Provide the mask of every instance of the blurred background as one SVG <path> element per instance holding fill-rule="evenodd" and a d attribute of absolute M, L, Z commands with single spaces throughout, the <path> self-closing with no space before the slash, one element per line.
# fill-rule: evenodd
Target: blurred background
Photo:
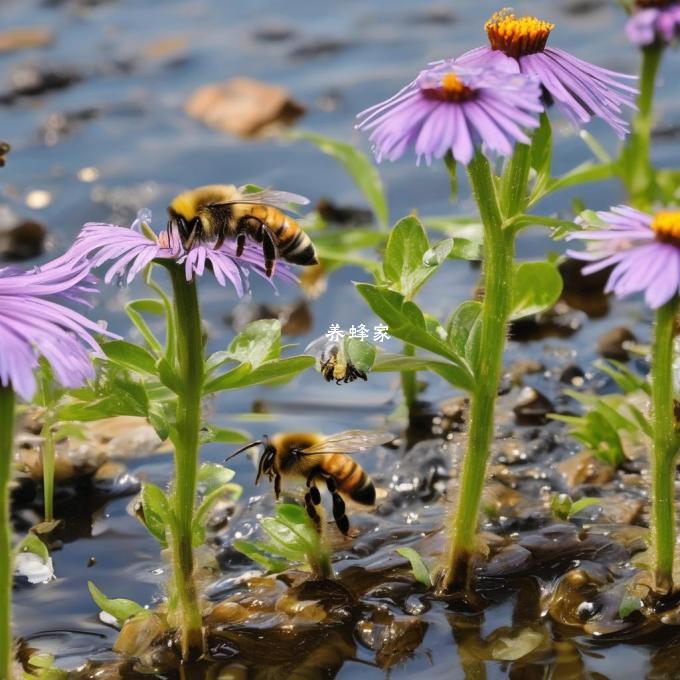
<path fill-rule="evenodd" d="M 128 225 L 141 207 L 153 210 L 157 230 L 164 226 L 166 204 L 182 189 L 208 183 L 252 183 L 305 194 L 315 206 L 323 198 L 340 207 L 365 208 L 360 195 L 338 164 L 304 141 L 284 141 L 276 134 L 290 125 L 354 143 L 369 151 L 365 137 L 353 129 L 357 112 L 393 94 L 430 61 L 455 56 L 486 41 L 483 22 L 501 7 L 493 0 L 460 0 L 448 3 L 366 0 L 320 3 L 311 0 L 227 2 L 217 0 L 2 0 L 0 38 L 0 137 L 13 146 L 0 175 L 0 259 L 36 263 L 64 252 L 84 222 L 101 221 Z M 78 643 L 71 637 L 63 664 L 110 645 L 110 633 L 97 622 L 84 588 L 87 577 L 126 585 L 125 596 L 147 601 L 161 580 L 156 545 L 125 515 L 125 501 L 115 501 L 98 514 L 92 533 L 108 542 L 76 541 L 54 556 L 60 581 L 41 590 L 40 615 L 89 632 Z M 392 409 L 393 378 L 372 375 L 368 385 L 328 386 L 311 371 L 282 391 L 256 390 L 212 405 L 221 425 L 238 425 L 235 415 L 251 410 L 252 401 L 275 402 L 269 422 L 247 425 L 255 435 L 282 427 L 332 431 L 371 424 Z M 557 0 L 550 2 L 515 2 L 515 11 L 536 14 L 557 24 L 549 42 L 602 66 L 630 73 L 638 71 L 638 55 L 622 32 L 626 16 L 616 0 Z M 236 308 L 248 318 L 254 305 L 303 310 L 291 338 L 304 346 L 335 322 L 343 326 L 378 323 L 353 290 L 352 280 L 368 280 L 361 270 L 346 268 L 332 275 L 328 292 L 318 300 L 305 300 L 294 286 L 283 287 L 275 297 L 266 282 L 253 281 L 253 294 Z M 379 167 L 388 191 L 392 222 L 415 208 L 422 215 L 470 214 L 473 208 L 464 184 L 458 204 L 448 202 L 449 182 L 442 165 L 416 168 L 413 158 Z M 634 300 L 616 305 L 609 316 L 580 324 L 576 337 L 539 339 L 512 348 L 515 354 L 529 356 L 548 341 L 556 352 L 570 352 L 585 366 L 595 355 L 595 340 L 611 325 L 635 326 L 644 312 Z M 671 52 L 665 60 L 658 100 L 657 163 L 668 165 L 680 152 L 680 105 L 677 96 L 678 55 Z M 448 265 L 424 291 L 424 307 L 441 318 L 472 291 L 479 271 L 465 262 Z M 201 294 L 212 348 L 224 348 L 233 332 L 235 293 L 205 278 Z M 555 195 L 540 210 L 569 215 L 576 192 L 589 208 L 602 209 L 622 199 L 616 183 L 605 183 Z M 95 314 L 118 332 L 129 333 L 122 303 L 144 293 L 142 283 L 129 288 L 105 288 Z M 563 119 L 552 117 L 557 137 L 554 171 L 558 174 L 589 158 L 589 151 Z M 31 638 L 45 627 L 36 619 L 34 590 L 18 593 L 17 631 Z M 222 90 L 200 89 L 240 77 L 261 82 L 236 85 L 263 102 L 242 113 Z M 549 250 L 562 250 L 542 232 L 529 231 L 520 239 L 519 257 L 541 257 Z M 171 473 L 167 459 L 139 462 L 137 473 L 165 482 Z M 589 130 L 611 151 L 618 142 L 609 129 L 596 123 Z M 250 463 L 244 459 L 239 480 L 250 493 Z M 85 567 L 95 547 L 100 557 L 97 575 Z M 426 395 L 433 400 L 449 393 L 436 383 Z M 205 457 L 220 461 L 226 452 L 209 446 Z M 63 604 L 71 597 L 67 616 Z"/>

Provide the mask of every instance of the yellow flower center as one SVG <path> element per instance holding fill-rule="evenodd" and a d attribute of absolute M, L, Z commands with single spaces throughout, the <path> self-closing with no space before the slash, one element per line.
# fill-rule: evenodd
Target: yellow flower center
<path fill-rule="evenodd" d="M 459 102 L 471 99 L 474 93 L 473 90 L 469 87 L 460 79 L 456 73 L 448 72 L 442 75 L 438 86 L 429 85 L 423 88 L 423 93 L 426 97 L 440 101 L 453 102 Z"/>
<path fill-rule="evenodd" d="M 551 31 L 555 25 L 530 16 L 517 18 L 510 10 L 505 9 L 493 15 L 485 25 L 486 31 L 490 41 L 492 49 L 501 51 L 508 56 L 516 58 L 535 53 L 540 52 L 544 49 Z"/>
<path fill-rule="evenodd" d="M 655 233 L 658 240 L 666 242 L 680 243 L 680 211 L 661 211 L 655 214 L 652 223 L 652 228 Z"/>

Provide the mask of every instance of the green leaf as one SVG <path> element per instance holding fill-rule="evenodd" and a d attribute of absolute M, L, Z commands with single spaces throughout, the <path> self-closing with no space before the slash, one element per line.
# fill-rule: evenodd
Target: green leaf
<path fill-rule="evenodd" d="M 141 373 L 152 375 L 156 375 L 156 358 L 147 350 L 140 346 L 121 340 L 114 340 L 102 344 L 101 346 L 108 359 L 116 363 L 125 368 Z"/>
<path fill-rule="evenodd" d="M 146 615 L 150 613 L 136 602 L 128 599 L 109 599 L 89 580 L 88 586 L 91 596 L 97 606 L 103 611 L 114 617 L 121 626 L 129 619 L 140 614 Z"/>
<path fill-rule="evenodd" d="M 157 435 L 161 441 L 165 441 L 169 435 L 170 427 L 165 409 L 162 403 L 158 402 L 150 402 L 147 414 L 147 418 L 149 422 L 154 429 Z"/>
<path fill-rule="evenodd" d="M 618 614 L 620 619 L 624 620 L 629 616 L 636 611 L 640 611 L 645 605 L 640 597 L 627 593 L 622 599 L 619 607 Z"/>
<path fill-rule="evenodd" d="M 616 176 L 616 167 L 615 163 L 594 163 L 589 161 L 582 164 L 558 178 L 553 179 L 548 186 L 548 191 L 551 193 L 555 191 L 573 186 L 594 182 L 607 180 Z"/>
<path fill-rule="evenodd" d="M 207 425 L 202 428 L 201 435 L 201 443 L 209 443 L 213 442 L 233 444 L 236 443 L 246 443 L 251 437 L 246 431 L 226 428 L 219 428 L 211 425 Z"/>
<path fill-rule="evenodd" d="M 121 377 L 115 377 L 107 383 L 108 396 L 93 400 L 69 402 L 60 408 L 60 418 L 65 420 L 88 421 L 121 415 L 147 417 L 149 401 L 144 386 L 130 379 Z"/>
<path fill-rule="evenodd" d="M 388 326 L 391 335 L 417 347 L 430 351 L 446 358 L 451 362 L 458 375 L 456 384 L 468 390 L 473 388 L 473 376 L 466 362 L 445 342 L 430 334 L 427 330 L 424 318 L 418 307 L 414 303 L 405 301 L 401 294 L 370 284 L 361 283 L 356 285 L 357 289 L 366 300 L 371 308 Z"/>
<path fill-rule="evenodd" d="M 551 171 L 552 147 L 552 130 L 549 118 L 547 114 L 543 112 L 540 117 L 540 127 L 532 134 L 531 155 L 531 167 L 536 171 L 535 190 L 542 191 L 550 181 Z"/>
<path fill-rule="evenodd" d="M 281 338 L 281 322 L 277 319 L 263 319 L 248 324 L 232 341 L 225 356 L 240 363 L 249 363 L 254 370 L 266 361 L 277 358 L 280 354 Z"/>
<path fill-rule="evenodd" d="M 379 353 L 373 366 L 372 372 L 407 372 L 427 370 L 434 372 L 455 387 L 463 389 L 468 389 L 465 382 L 461 382 L 461 372 L 457 367 L 441 359 L 418 356 L 417 357 L 398 354 L 384 353 Z"/>
<path fill-rule="evenodd" d="M 179 394 L 183 389 L 183 384 L 179 376 L 169 363 L 166 358 L 162 357 L 156 362 L 156 374 L 163 385 L 164 385 L 174 393 Z"/>
<path fill-rule="evenodd" d="M 563 282 L 559 271 L 555 265 L 547 262 L 527 262 L 519 265 L 516 269 L 513 284 L 513 301 L 510 319 L 512 320 L 536 314 L 551 308 L 558 300 L 562 291 Z"/>
<path fill-rule="evenodd" d="M 197 478 L 197 482 L 202 488 L 202 493 L 206 495 L 231 481 L 235 475 L 234 471 L 222 465 L 213 463 L 205 463 L 199 467 Z"/>
<path fill-rule="evenodd" d="M 47 563 L 49 559 L 49 551 L 47 547 L 39 537 L 32 533 L 28 533 L 15 549 L 15 553 L 31 553 L 36 555 L 45 563 Z"/>
<path fill-rule="evenodd" d="M 448 255 L 449 259 L 472 261 L 478 261 L 482 259 L 482 241 L 462 238 L 454 238 L 453 243 L 453 247 Z"/>
<path fill-rule="evenodd" d="M 468 340 L 472 335 L 473 329 L 480 319 L 482 308 L 482 304 L 478 301 L 470 300 L 463 303 L 457 307 L 451 315 L 446 326 L 448 342 L 456 353 L 461 356 L 466 356 L 466 347 Z"/>
<path fill-rule="evenodd" d="M 165 308 L 163 303 L 155 299 L 140 299 L 128 303 L 125 308 L 127 314 L 153 352 L 160 356 L 163 352 L 163 348 L 160 342 L 151 330 L 143 316 L 144 313 L 155 315 L 165 315 Z"/>
<path fill-rule="evenodd" d="M 207 383 L 204 392 L 208 394 L 228 389 L 238 389 L 288 380 L 310 367 L 314 366 L 316 362 L 315 358 L 310 356 L 295 356 L 282 359 L 278 359 L 264 363 L 253 371 L 237 372 L 240 367 Z M 241 365 L 250 367 L 248 363 Z"/>
<path fill-rule="evenodd" d="M 624 363 L 610 359 L 606 361 L 600 359 L 593 363 L 594 367 L 608 375 L 614 381 L 624 394 L 632 393 L 639 390 L 651 396 L 651 386 L 647 378 L 638 374 Z"/>
<path fill-rule="evenodd" d="M 192 522 L 193 546 L 198 547 L 205 542 L 205 523 L 209 510 L 222 497 L 229 495 L 232 500 L 237 500 L 242 494 L 242 486 L 230 482 L 235 473 L 231 470 L 219 464 L 204 464 L 199 468 L 198 477 L 198 482 L 203 499 L 196 512 Z"/>
<path fill-rule="evenodd" d="M 167 541 L 166 534 L 169 528 L 172 513 L 167 496 L 159 487 L 151 483 L 145 483 L 142 488 L 141 499 L 145 525 L 148 530 L 163 546 L 167 546 Z"/>
<path fill-rule="evenodd" d="M 367 373 L 371 370 L 375 361 L 377 350 L 373 344 L 355 337 L 345 337 L 345 353 L 348 359 L 357 369 Z"/>
<path fill-rule="evenodd" d="M 388 225 L 388 210 L 386 198 L 380 176 L 372 161 L 362 152 L 349 144 L 310 132 L 294 131 L 290 135 L 296 139 L 304 139 L 316 145 L 320 150 L 336 159 L 345 169 L 351 177 L 372 208 L 379 222 L 383 225 Z"/>
<path fill-rule="evenodd" d="M 412 548 L 407 547 L 396 548 L 396 552 L 408 560 L 409 560 L 415 580 L 428 588 L 432 586 L 432 583 L 429 571 L 422 558 L 418 552 Z"/>
<path fill-rule="evenodd" d="M 577 514 L 582 510 L 589 506 L 601 504 L 602 500 L 599 498 L 589 497 L 585 497 L 573 502 L 569 510 L 568 516 L 572 517 Z"/>
<path fill-rule="evenodd" d="M 425 282 L 441 265 L 449 255 L 453 247 L 452 239 L 446 239 L 431 248 L 425 231 L 421 223 L 414 217 L 406 217 L 399 221 L 391 231 L 384 255 L 383 271 L 385 278 L 393 284 L 393 289 L 403 294 L 405 298 L 412 299 Z"/>
<path fill-rule="evenodd" d="M 268 551 L 268 546 L 263 543 L 241 539 L 234 539 L 232 543 L 233 548 L 255 562 L 259 564 L 268 571 L 274 573 L 278 573 L 284 571 L 289 567 L 289 563 L 285 560 L 272 556 Z"/>

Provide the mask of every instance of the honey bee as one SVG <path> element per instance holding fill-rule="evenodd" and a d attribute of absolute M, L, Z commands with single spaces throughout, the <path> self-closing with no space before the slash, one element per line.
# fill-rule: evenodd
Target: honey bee
<path fill-rule="evenodd" d="M 169 215 L 168 230 L 175 224 L 185 249 L 189 249 L 195 241 L 214 242 L 214 249 L 219 249 L 227 238 L 235 239 L 237 244 L 236 256 L 242 255 L 248 237 L 262 244 L 265 261 L 265 268 L 268 278 L 273 275 L 277 256 L 291 263 L 305 266 L 317 264 L 316 252 L 310 238 L 299 226 L 296 220 L 281 211 L 290 209 L 290 204 L 305 205 L 309 200 L 299 195 L 280 191 L 266 190 L 253 193 L 245 193 L 234 185 L 208 185 L 184 192 L 175 197 L 168 208 Z"/>
<path fill-rule="evenodd" d="M 265 474 L 273 482 L 275 497 L 280 498 L 282 478 L 303 478 L 306 482 L 305 504 L 308 515 L 320 526 L 321 520 L 316 508 L 321 502 L 320 492 L 316 484 L 317 480 L 323 480 L 332 497 L 333 515 L 338 529 L 346 535 L 350 527 L 343 495 L 360 504 L 369 506 L 374 504 L 376 495 L 375 487 L 369 476 L 358 463 L 346 454 L 365 451 L 394 440 L 390 433 L 359 430 L 348 430 L 325 438 L 320 435 L 311 433 L 291 433 L 279 434 L 250 443 L 229 456 L 226 461 L 254 446 L 264 446 L 258 465 L 256 485 Z"/>
<path fill-rule="evenodd" d="M 327 382 L 335 381 L 337 385 L 350 383 L 360 378 L 364 381 L 368 380 L 366 372 L 356 367 L 348 357 L 341 341 L 329 341 L 326 336 L 322 336 L 308 345 L 305 351 L 316 356 L 318 369 Z"/>

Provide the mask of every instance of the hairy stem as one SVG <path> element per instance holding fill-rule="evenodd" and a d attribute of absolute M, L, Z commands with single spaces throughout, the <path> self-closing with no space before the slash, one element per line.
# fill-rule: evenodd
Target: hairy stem
<path fill-rule="evenodd" d="M 503 218 L 489 164 L 485 157 L 479 153 L 468 167 L 469 178 L 484 226 L 484 298 L 482 306 L 479 365 L 473 367 L 476 385 L 471 396 L 471 410 L 467 448 L 458 487 L 458 495 L 449 522 L 449 541 L 443 573 L 437 587 L 440 592 L 468 589 L 471 572 L 471 559 L 476 547 L 476 538 L 481 499 L 494 429 L 494 409 L 502 368 L 507 322 L 511 308 L 514 247 L 514 234 L 511 229 L 503 230 Z M 510 195 L 519 192 L 525 197 L 529 170 L 524 170 L 526 158 L 521 157 L 515 169 L 511 160 L 506 173 L 505 184 L 513 186 L 504 197 L 506 211 L 521 210 L 522 200 Z M 527 149 L 521 149 L 520 154 L 524 154 Z"/>
<path fill-rule="evenodd" d="M 12 569 L 12 554 L 9 491 L 13 453 L 13 439 L 15 415 L 15 397 L 12 388 L 0 386 L 0 678 L 10 678 L 11 668 L 13 661 L 11 623 Z"/>
<path fill-rule="evenodd" d="M 409 417 L 417 399 L 417 371 L 405 371 L 401 373 L 401 382 L 402 392 Z M 406 356 L 415 356 L 415 347 L 409 343 L 405 343 L 403 347 L 403 354 Z"/>
<path fill-rule="evenodd" d="M 654 198 L 649 194 L 654 181 L 654 174 L 650 156 L 653 106 L 656 80 L 663 52 L 663 46 L 656 44 L 642 49 L 642 58 L 640 80 L 640 93 L 637 100 L 638 111 L 634 119 L 630 136 L 621 156 L 621 169 L 631 203 L 639 209 L 647 209 Z"/>
<path fill-rule="evenodd" d="M 679 443 L 675 427 L 672 366 L 673 362 L 674 325 L 677 308 L 677 296 L 657 310 L 652 353 L 652 398 L 653 420 L 652 491 L 651 535 L 654 558 L 655 584 L 657 591 L 665 593 L 673 590 L 673 568 L 676 538 L 674 481 L 675 477 L 675 465 Z"/>
<path fill-rule="evenodd" d="M 178 603 L 182 653 L 184 659 L 191 658 L 202 651 L 202 620 L 195 581 L 192 535 L 199 455 L 199 435 L 201 423 L 201 401 L 204 377 L 203 345 L 200 314 L 196 281 L 186 282 L 183 268 L 173 266 L 169 268 L 173 286 L 176 326 L 177 358 L 177 368 L 183 388 L 177 398 L 175 449 L 174 455 L 175 473 L 173 504 L 175 523 L 172 533 L 172 555 L 176 599 Z"/>

